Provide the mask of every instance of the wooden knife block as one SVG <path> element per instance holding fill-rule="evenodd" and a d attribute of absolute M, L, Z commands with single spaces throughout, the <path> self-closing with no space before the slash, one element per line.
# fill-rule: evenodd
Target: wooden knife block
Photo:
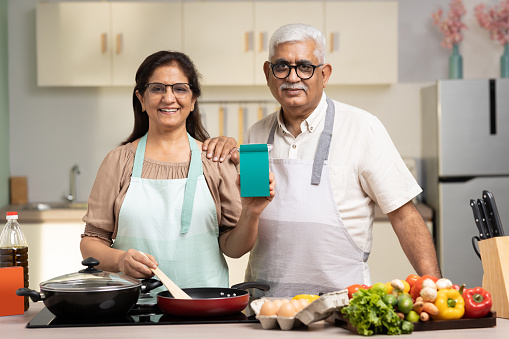
<path fill-rule="evenodd" d="M 479 246 L 484 273 L 482 287 L 490 293 L 493 299 L 493 305 L 492 310 L 496 311 L 497 317 L 505 318 L 509 318 L 509 236 L 496 237 L 479 241 Z"/>

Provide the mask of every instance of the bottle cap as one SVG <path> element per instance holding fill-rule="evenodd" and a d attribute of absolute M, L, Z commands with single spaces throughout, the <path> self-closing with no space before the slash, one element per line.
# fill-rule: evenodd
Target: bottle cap
<path fill-rule="evenodd" d="M 7 212 L 6 214 L 6 218 L 7 220 L 18 219 L 18 216 L 17 211 L 13 211 L 15 212 Z"/>

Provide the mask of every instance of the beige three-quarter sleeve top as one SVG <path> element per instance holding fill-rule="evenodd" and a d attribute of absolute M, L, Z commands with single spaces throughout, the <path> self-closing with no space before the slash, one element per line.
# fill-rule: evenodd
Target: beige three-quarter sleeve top
<path fill-rule="evenodd" d="M 117 147 L 109 152 L 101 164 L 88 201 L 88 210 L 83 220 L 86 224 L 83 236 L 94 236 L 112 242 L 117 233 L 119 212 L 130 183 L 136 149 L 132 143 Z M 222 233 L 236 226 L 241 212 L 241 204 L 240 195 L 236 183 L 237 173 L 235 165 L 227 158 L 223 163 L 215 162 L 206 158 L 205 152 L 201 152 L 204 176 L 216 207 L 218 224 Z M 145 157 L 141 177 L 148 179 L 178 179 L 187 178 L 190 162 L 161 162 Z"/>

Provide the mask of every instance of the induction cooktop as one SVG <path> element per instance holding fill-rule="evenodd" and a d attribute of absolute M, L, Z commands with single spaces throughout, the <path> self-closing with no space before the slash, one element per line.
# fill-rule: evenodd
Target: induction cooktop
<path fill-rule="evenodd" d="M 160 310 L 155 299 L 145 298 L 141 298 L 138 302 L 128 314 L 120 317 L 116 317 L 93 319 L 65 318 L 57 317 L 45 307 L 25 326 L 28 328 L 47 328 L 70 327 L 120 326 L 153 325 L 201 324 L 241 323 L 255 323 L 259 322 L 254 315 L 247 316 L 247 308 L 241 312 L 226 316 L 208 317 L 182 317 L 165 314 Z"/>

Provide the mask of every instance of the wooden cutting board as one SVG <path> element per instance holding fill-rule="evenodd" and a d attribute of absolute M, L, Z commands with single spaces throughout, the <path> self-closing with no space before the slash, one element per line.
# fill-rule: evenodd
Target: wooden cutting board
<path fill-rule="evenodd" d="M 492 327 L 496 326 L 496 312 L 492 312 L 483 318 L 450 320 L 430 320 L 426 322 L 418 322 L 414 323 L 414 331 L 427 331 L 438 330 L 461 329 L 477 328 Z M 354 333 L 358 334 L 357 329 L 338 311 L 336 311 L 335 327 L 336 326 L 344 328 Z"/>

